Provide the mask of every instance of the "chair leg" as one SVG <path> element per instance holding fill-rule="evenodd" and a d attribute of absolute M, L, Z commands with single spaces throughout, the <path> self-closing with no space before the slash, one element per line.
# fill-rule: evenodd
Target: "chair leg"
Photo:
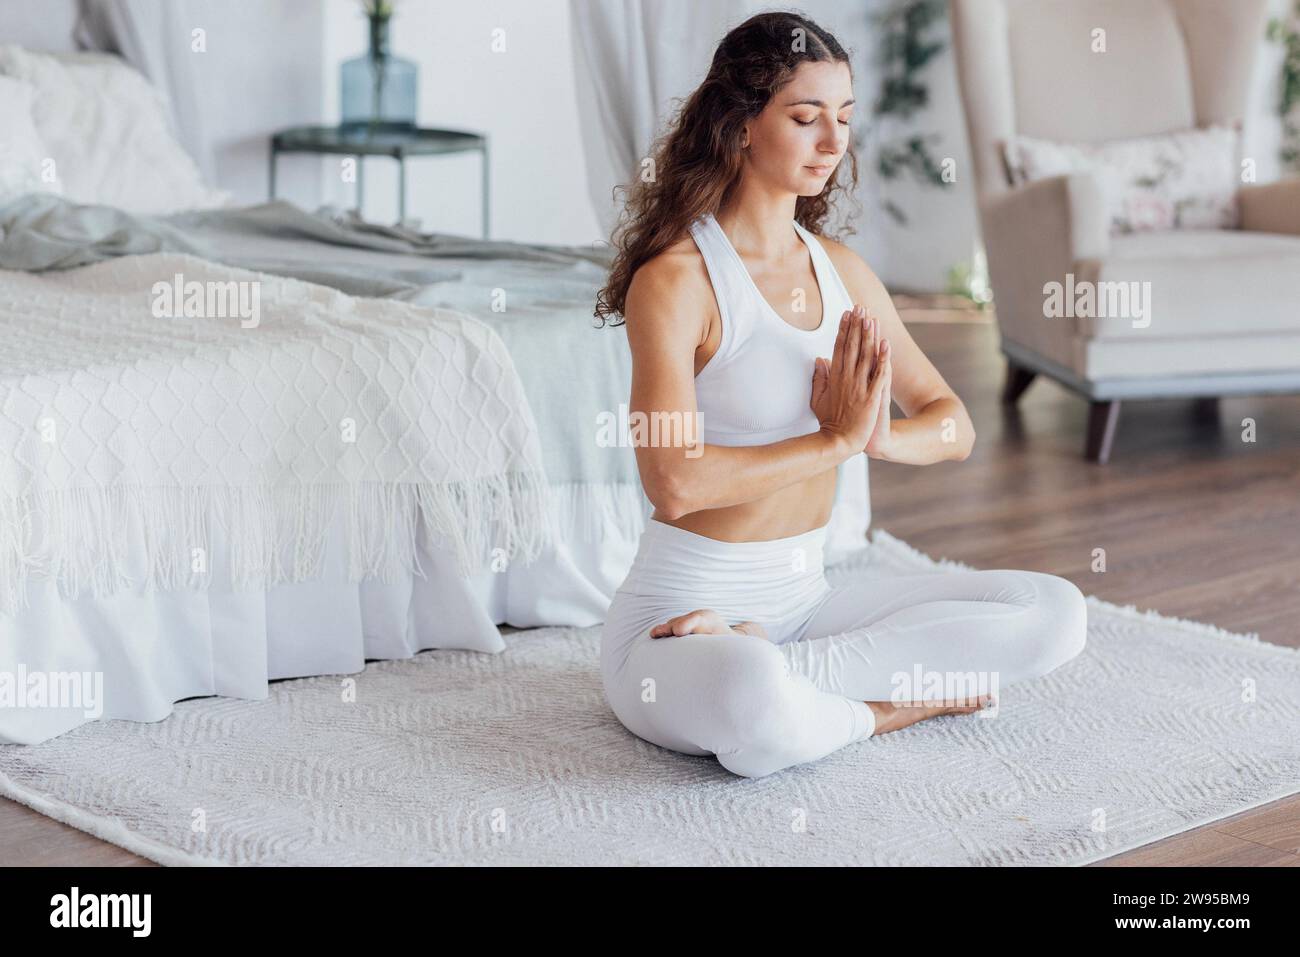
<path fill-rule="evenodd" d="M 1196 397 L 1193 402 L 1192 409 L 1194 420 L 1200 422 L 1213 422 L 1218 420 L 1219 414 L 1219 398 L 1216 396 Z"/>
<path fill-rule="evenodd" d="M 1103 465 L 1108 462 L 1117 425 L 1120 406 L 1120 400 L 1090 401 L 1085 458 Z"/>
<path fill-rule="evenodd" d="M 1036 377 L 1037 373 L 1032 370 L 1022 367 L 1008 361 L 1006 378 L 1002 397 L 1002 401 L 1006 404 L 1015 404 L 1019 398 Z"/>

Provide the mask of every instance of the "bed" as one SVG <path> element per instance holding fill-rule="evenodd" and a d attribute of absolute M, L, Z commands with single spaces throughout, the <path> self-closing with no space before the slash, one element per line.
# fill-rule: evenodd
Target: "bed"
<path fill-rule="evenodd" d="M 370 224 L 342 210 L 306 211 L 284 202 L 234 208 L 212 191 L 200 208 L 166 214 L 40 190 L 9 197 L 0 210 L 0 333 L 65 327 L 66 341 L 37 367 L 13 349 L 0 369 L 0 432 L 12 462 L 8 500 L 0 488 L 0 659 L 1 743 L 36 744 L 93 719 L 162 720 L 182 698 L 207 695 L 262 699 L 272 679 L 360 672 L 366 660 L 407 657 L 426 649 L 505 650 L 498 626 L 598 625 L 633 556 L 651 506 L 641 489 L 631 447 L 595 440 L 601 416 L 616 415 L 630 392 L 630 363 L 623 329 L 594 327 L 591 304 L 610 261 L 608 248 L 488 241 Z M 215 436 L 205 459 L 194 442 L 192 474 L 225 471 L 219 491 L 122 501 L 123 476 L 150 490 L 158 487 L 155 455 L 117 453 L 136 436 L 129 413 L 113 418 L 69 409 L 67 395 L 86 397 L 79 380 L 131 382 L 140 362 L 121 345 L 139 340 L 148 351 L 151 389 L 192 372 L 196 355 L 221 365 L 211 384 L 244 374 L 250 392 L 258 374 L 227 358 L 237 355 L 263 369 L 308 355 L 293 383 L 231 427 L 241 437 Z M 211 317 L 192 317 L 160 331 L 140 290 L 178 275 L 257 284 L 266 324 L 258 335 L 215 342 Z M 373 412 L 372 437 L 385 422 L 418 450 L 425 469 L 413 482 L 409 465 L 363 474 L 373 463 L 330 445 L 337 420 L 358 404 Z M 859 455 L 841 467 L 826 553 L 830 564 L 865 546 L 870 514 L 867 458 Z M 65 468 L 60 496 L 49 494 L 53 458 L 30 434 L 43 424 L 85 433 L 84 471 L 100 484 L 78 486 Z M 169 427 L 182 438 L 223 430 L 220 391 L 203 378 Z M 319 482 L 301 482 L 291 508 L 246 490 L 288 459 L 300 467 L 310 455 Z M 495 490 L 472 507 L 431 490 L 471 483 Z M 80 697 L 35 699 L 35 687 L 74 677 Z M 15 402 L 42 389 L 62 398 L 57 415 Z M 424 383 L 415 405 L 397 375 Z M 414 356 L 405 366 L 392 358 L 398 344 Z M 249 437 L 264 433 L 276 439 L 251 450 Z M 463 474 L 487 447 L 493 460 Z M 338 361 L 348 348 L 373 361 Z M 487 368 L 490 388 L 475 380 Z"/>

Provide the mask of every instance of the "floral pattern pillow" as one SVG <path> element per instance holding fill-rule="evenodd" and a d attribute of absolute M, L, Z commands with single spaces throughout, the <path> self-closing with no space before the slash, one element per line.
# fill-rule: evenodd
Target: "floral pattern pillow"
<path fill-rule="evenodd" d="M 1107 201 L 1111 234 L 1178 229 L 1236 229 L 1240 215 L 1237 207 L 1239 131 L 1230 127 L 1214 126 L 1206 128 L 1098 144 L 1066 143 L 1016 136 L 1004 144 L 1004 158 L 1013 186 L 1079 171 L 1091 172 L 1098 178 Z"/>

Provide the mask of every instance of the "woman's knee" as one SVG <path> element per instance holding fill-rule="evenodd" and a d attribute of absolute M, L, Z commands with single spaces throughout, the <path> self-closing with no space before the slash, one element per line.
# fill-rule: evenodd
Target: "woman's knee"
<path fill-rule="evenodd" d="M 1086 645 L 1088 616 L 1086 598 L 1078 587 L 1066 578 L 1046 573 L 1031 572 L 1038 594 L 1034 656 L 1039 674 L 1046 674 L 1079 655 Z"/>
<path fill-rule="evenodd" d="M 762 777 L 784 769 L 798 762 L 792 755 L 792 747 L 801 737 L 801 720 L 805 720 L 792 694 L 792 679 L 787 661 L 775 645 L 764 641 L 756 644 L 757 652 L 749 650 L 733 659 L 726 678 L 719 683 L 715 701 L 719 726 L 727 729 L 714 740 L 714 751 L 721 765 L 733 773 L 750 778 Z"/>
<path fill-rule="evenodd" d="M 783 770 L 795 763 L 778 747 L 760 745 L 756 746 L 751 745 L 731 751 L 720 751 L 716 756 L 720 764 L 729 771 L 736 775 L 748 778 L 760 778 Z"/>
<path fill-rule="evenodd" d="M 785 658 L 773 644 L 761 639 L 745 636 L 691 635 L 648 640 L 633 653 L 619 678 L 617 693 L 608 696 L 621 722 L 640 737 L 684 753 L 715 753 L 763 744 L 778 736 L 782 703 L 789 678 Z"/>
<path fill-rule="evenodd" d="M 723 744 L 760 749 L 788 733 L 788 696 L 790 679 L 788 663 L 776 645 L 762 639 L 748 638 L 728 645 L 718 659 L 710 685 L 711 721 Z"/>

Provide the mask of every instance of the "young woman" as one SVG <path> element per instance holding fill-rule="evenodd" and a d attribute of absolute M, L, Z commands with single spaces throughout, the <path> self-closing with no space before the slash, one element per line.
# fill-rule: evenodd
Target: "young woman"
<path fill-rule="evenodd" d="M 1043 675 L 1080 653 L 1086 639 L 1086 604 L 1078 588 L 1063 578 L 1039 572 L 1003 569 L 888 577 L 832 588 L 823 575 L 822 550 L 840 463 L 857 454 L 914 465 L 967 458 L 976 436 L 967 410 L 903 327 L 881 282 L 854 251 L 820 235 L 846 154 L 857 185 L 849 129 L 854 103 L 849 57 L 833 37 L 810 20 L 791 13 L 764 13 L 741 24 L 722 39 L 703 82 L 686 101 L 654 153 L 653 174 L 634 186 L 615 237 L 617 256 L 595 314 L 624 317 L 633 361 L 630 409 L 648 416 L 674 413 L 699 422 L 702 447 L 638 444 L 636 454 L 643 486 L 654 507 L 627 579 L 616 592 L 602 634 L 601 664 L 606 700 L 631 732 L 662 747 L 693 755 L 713 754 L 732 772 L 754 778 L 821 757 L 853 742 L 942 714 L 970 713 L 988 704 L 992 695 L 944 695 L 953 685 L 992 688 Z M 891 419 L 891 398 L 907 418 Z"/>

